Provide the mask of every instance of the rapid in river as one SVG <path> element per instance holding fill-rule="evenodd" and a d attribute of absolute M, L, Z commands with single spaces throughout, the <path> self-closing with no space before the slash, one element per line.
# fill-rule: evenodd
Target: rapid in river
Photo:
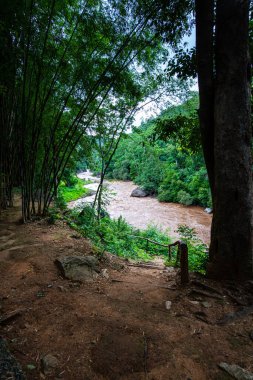
<path fill-rule="evenodd" d="M 176 232 L 178 224 L 184 224 L 191 228 L 194 228 L 198 236 L 203 242 L 208 244 L 210 240 L 210 229 L 212 216 L 206 213 L 203 208 L 196 206 L 186 206 L 179 204 L 163 202 L 159 202 L 155 197 L 145 197 L 143 198 L 131 197 L 131 192 L 137 187 L 132 181 L 110 181 L 112 182 L 105 182 L 111 194 L 111 198 L 107 210 L 112 218 L 117 218 L 121 216 L 130 224 L 137 228 L 144 229 L 150 225 L 155 225 L 159 227 L 163 230 L 168 230 L 168 234 L 173 237 L 178 237 Z M 93 190 L 97 189 L 99 178 L 93 177 L 89 171 L 77 174 L 79 178 L 92 180 L 93 183 L 84 186 Z M 94 199 L 94 195 L 68 203 L 70 208 L 79 207 L 85 203 L 90 202 Z"/>

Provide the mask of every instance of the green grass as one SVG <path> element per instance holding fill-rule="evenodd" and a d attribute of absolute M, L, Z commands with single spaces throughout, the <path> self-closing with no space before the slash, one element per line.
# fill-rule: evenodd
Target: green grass
<path fill-rule="evenodd" d="M 76 178 L 76 182 L 73 186 L 67 187 L 65 183 L 63 182 L 60 184 L 59 189 L 59 196 L 61 196 L 66 203 L 72 201 L 74 201 L 85 196 L 89 195 L 90 191 L 90 190 L 84 187 L 84 185 L 90 183 L 89 181 L 85 181 L 78 178 Z"/>

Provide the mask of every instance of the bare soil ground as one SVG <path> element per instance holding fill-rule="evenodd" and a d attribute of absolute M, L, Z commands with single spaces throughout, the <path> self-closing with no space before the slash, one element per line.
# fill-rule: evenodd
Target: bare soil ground
<path fill-rule="evenodd" d="M 21 364 L 28 379 L 108 380 L 223 380 L 232 378 L 216 366 L 221 362 L 234 363 L 253 372 L 253 342 L 249 335 L 253 329 L 253 320 L 252 313 L 248 312 L 252 288 L 248 285 L 250 292 L 244 294 L 240 285 L 228 284 L 224 287 L 220 284 L 192 275 L 193 282 L 189 286 L 181 287 L 177 282 L 177 273 L 174 269 L 165 270 L 134 266 L 129 266 L 127 262 L 107 254 L 100 262 L 101 269 L 106 267 L 109 278 L 100 277 L 91 283 L 74 283 L 62 277 L 54 263 L 55 259 L 62 256 L 85 255 L 95 254 L 92 245 L 83 238 L 77 238 L 76 233 L 61 222 L 50 227 L 44 220 L 24 225 L 18 222 L 18 211 L 16 207 L 0 215 L 0 273 L 1 279 L 0 302 L 0 335 L 6 339 L 12 352 Z M 41 366 L 41 360 L 48 353 L 57 358 L 58 364 L 49 374 L 45 374 Z M 247 313 L 241 313 L 238 318 L 228 317 L 219 323 L 227 313 L 236 311 L 243 306 Z M 18 311 L 15 317 L 1 324 L 3 318 Z M 166 310 L 165 301 L 172 301 L 171 308 Z M 199 283 L 212 288 L 202 288 Z"/>

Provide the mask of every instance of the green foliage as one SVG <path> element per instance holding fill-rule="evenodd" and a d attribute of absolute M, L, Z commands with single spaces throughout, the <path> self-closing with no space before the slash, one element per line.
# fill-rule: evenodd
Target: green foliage
<path fill-rule="evenodd" d="M 57 205 L 56 203 L 55 206 L 50 208 L 48 212 L 48 214 L 47 221 L 49 225 L 51 225 L 55 224 L 56 220 L 58 220 L 62 218 L 62 216 L 60 212 L 63 208 L 63 206 L 59 207 L 58 203 Z"/>
<path fill-rule="evenodd" d="M 64 184 L 65 186 L 70 187 L 74 187 L 78 182 L 78 178 L 73 173 L 71 169 L 70 168 L 66 168 L 64 171 L 62 178 L 62 185 Z"/>
<path fill-rule="evenodd" d="M 204 274 L 205 272 L 208 257 L 207 252 L 207 245 L 202 242 L 197 236 L 195 230 L 185 225 L 179 225 L 177 231 L 180 235 L 180 239 L 187 243 L 188 250 L 188 254 L 189 270 L 192 271 L 196 271 Z"/>
<path fill-rule="evenodd" d="M 183 190 L 180 190 L 177 195 L 177 198 L 178 202 L 187 206 L 191 205 L 193 203 L 193 199 L 190 194 Z"/>
<path fill-rule="evenodd" d="M 65 201 L 61 191 L 60 192 L 58 188 L 58 193 L 56 199 L 55 197 L 54 204 L 55 208 L 62 210 L 65 210 L 67 208 L 67 204 L 66 201 Z M 51 210 L 51 209 L 50 207 L 49 210 L 49 214 Z"/>
<path fill-rule="evenodd" d="M 198 105 L 196 97 L 194 97 L 182 105 L 172 107 L 165 112 L 158 118 L 151 120 L 144 124 L 139 128 L 135 128 L 132 133 L 124 137 L 121 141 L 109 167 L 108 172 L 108 178 L 116 178 L 124 180 L 132 180 L 143 188 L 151 193 L 157 194 L 160 201 L 181 203 L 187 205 L 196 204 L 204 206 L 211 206 L 211 198 L 207 174 L 202 154 L 199 148 L 199 130 L 196 109 Z"/>
<path fill-rule="evenodd" d="M 59 206 L 62 199 L 65 203 L 76 200 L 82 197 L 89 195 L 90 190 L 85 188 L 85 184 L 87 184 L 90 182 L 82 180 L 72 175 L 68 178 L 68 183 L 62 181 L 58 189 L 58 204 Z"/>
<path fill-rule="evenodd" d="M 180 147 L 186 151 L 190 153 L 194 153 L 199 152 L 201 148 L 201 144 L 199 124 L 198 116 L 197 111 L 199 107 L 198 95 L 194 93 L 187 101 L 180 105 L 172 107 L 162 113 L 156 120 L 156 125 L 155 130 L 159 138 L 165 141 L 172 139 L 179 143 Z"/>
<path fill-rule="evenodd" d="M 167 71 L 169 75 L 176 75 L 180 78 L 184 79 L 188 79 L 189 77 L 196 78 L 197 74 L 196 59 L 196 48 L 186 49 L 179 47 L 175 48 L 175 53 L 173 57 L 168 62 Z"/>
<path fill-rule="evenodd" d="M 144 239 L 150 239 L 167 245 L 170 241 L 170 238 L 156 227 L 152 225 L 143 231 L 138 230 L 131 226 L 121 217 L 117 219 L 112 219 L 106 216 L 99 221 L 94 210 L 90 206 L 85 206 L 81 212 L 73 211 L 67 219 L 70 225 L 78 230 L 84 236 L 92 240 L 97 247 L 102 251 L 108 251 L 122 257 L 138 260 L 151 260 L 156 255 L 167 255 L 167 249 L 148 242 Z"/>
<path fill-rule="evenodd" d="M 163 169 L 159 158 L 155 152 L 152 152 L 155 154 L 147 154 L 146 160 L 143 163 L 141 170 L 138 174 L 135 179 L 136 183 L 140 184 L 144 189 L 152 194 L 152 193 L 157 194 L 159 185 L 161 183 L 163 176 Z"/>
<path fill-rule="evenodd" d="M 171 158 L 175 156 L 175 162 L 168 163 L 165 170 L 165 176 L 159 188 L 158 197 L 159 201 L 178 202 L 186 205 L 197 204 L 204 206 L 211 206 L 211 198 L 207 175 L 204 165 L 203 158 L 200 154 L 188 155 L 180 149 L 172 148 L 171 152 L 172 154 Z"/>
<path fill-rule="evenodd" d="M 130 259 L 144 261 L 154 259 L 155 256 L 161 256 L 166 260 L 168 253 L 168 248 L 156 245 L 151 242 L 152 241 L 168 246 L 172 241 L 167 232 L 162 231 L 156 226 L 150 226 L 144 230 L 139 230 L 130 225 L 121 217 L 117 219 L 112 219 L 107 215 L 103 218 L 99 220 L 94 209 L 87 205 L 81 212 L 74 210 L 69 213 L 65 217 L 71 227 L 75 228 L 85 237 L 90 239 L 95 245 L 100 252 L 108 251 L 118 256 Z M 180 235 L 180 239 L 187 243 L 189 255 L 189 270 L 205 273 L 205 268 L 207 257 L 206 252 L 207 246 L 198 239 L 194 230 L 184 225 L 180 225 L 178 231 Z M 173 251 L 173 260 L 170 262 L 167 261 L 167 265 L 175 265 L 176 251 Z"/>

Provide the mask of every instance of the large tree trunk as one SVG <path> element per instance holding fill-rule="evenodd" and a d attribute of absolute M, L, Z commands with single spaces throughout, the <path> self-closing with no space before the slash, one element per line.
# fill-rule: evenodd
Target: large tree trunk
<path fill-rule="evenodd" d="M 253 277 L 252 261 L 253 243 L 252 235 L 253 221 L 252 217 L 253 203 L 251 148 L 250 91 L 249 83 L 250 79 L 248 48 L 248 27 L 249 5 L 247 0 L 217 0 L 216 27 L 216 49 L 215 53 L 216 71 L 215 106 L 214 117 L 215 129 L 214 148 L 215 170 L 214 205 L 214 216 L 213 220 L 210 253 L 211 263 L 209 269 L 209 274 L 219 278 L 239 278 L 243 279 Z"/>
<path fill-rule="evenodd" d="M 195 0 L 196 22 L 196 46 L 197 66 L 199 90 L 200 105 L 199 112 L 199 116 L 201 136 L 203 151 L 212 195 L 213 197 L 214 183 L 214 88 L 213 47 L 214 9 L 214 0 Z"/>

